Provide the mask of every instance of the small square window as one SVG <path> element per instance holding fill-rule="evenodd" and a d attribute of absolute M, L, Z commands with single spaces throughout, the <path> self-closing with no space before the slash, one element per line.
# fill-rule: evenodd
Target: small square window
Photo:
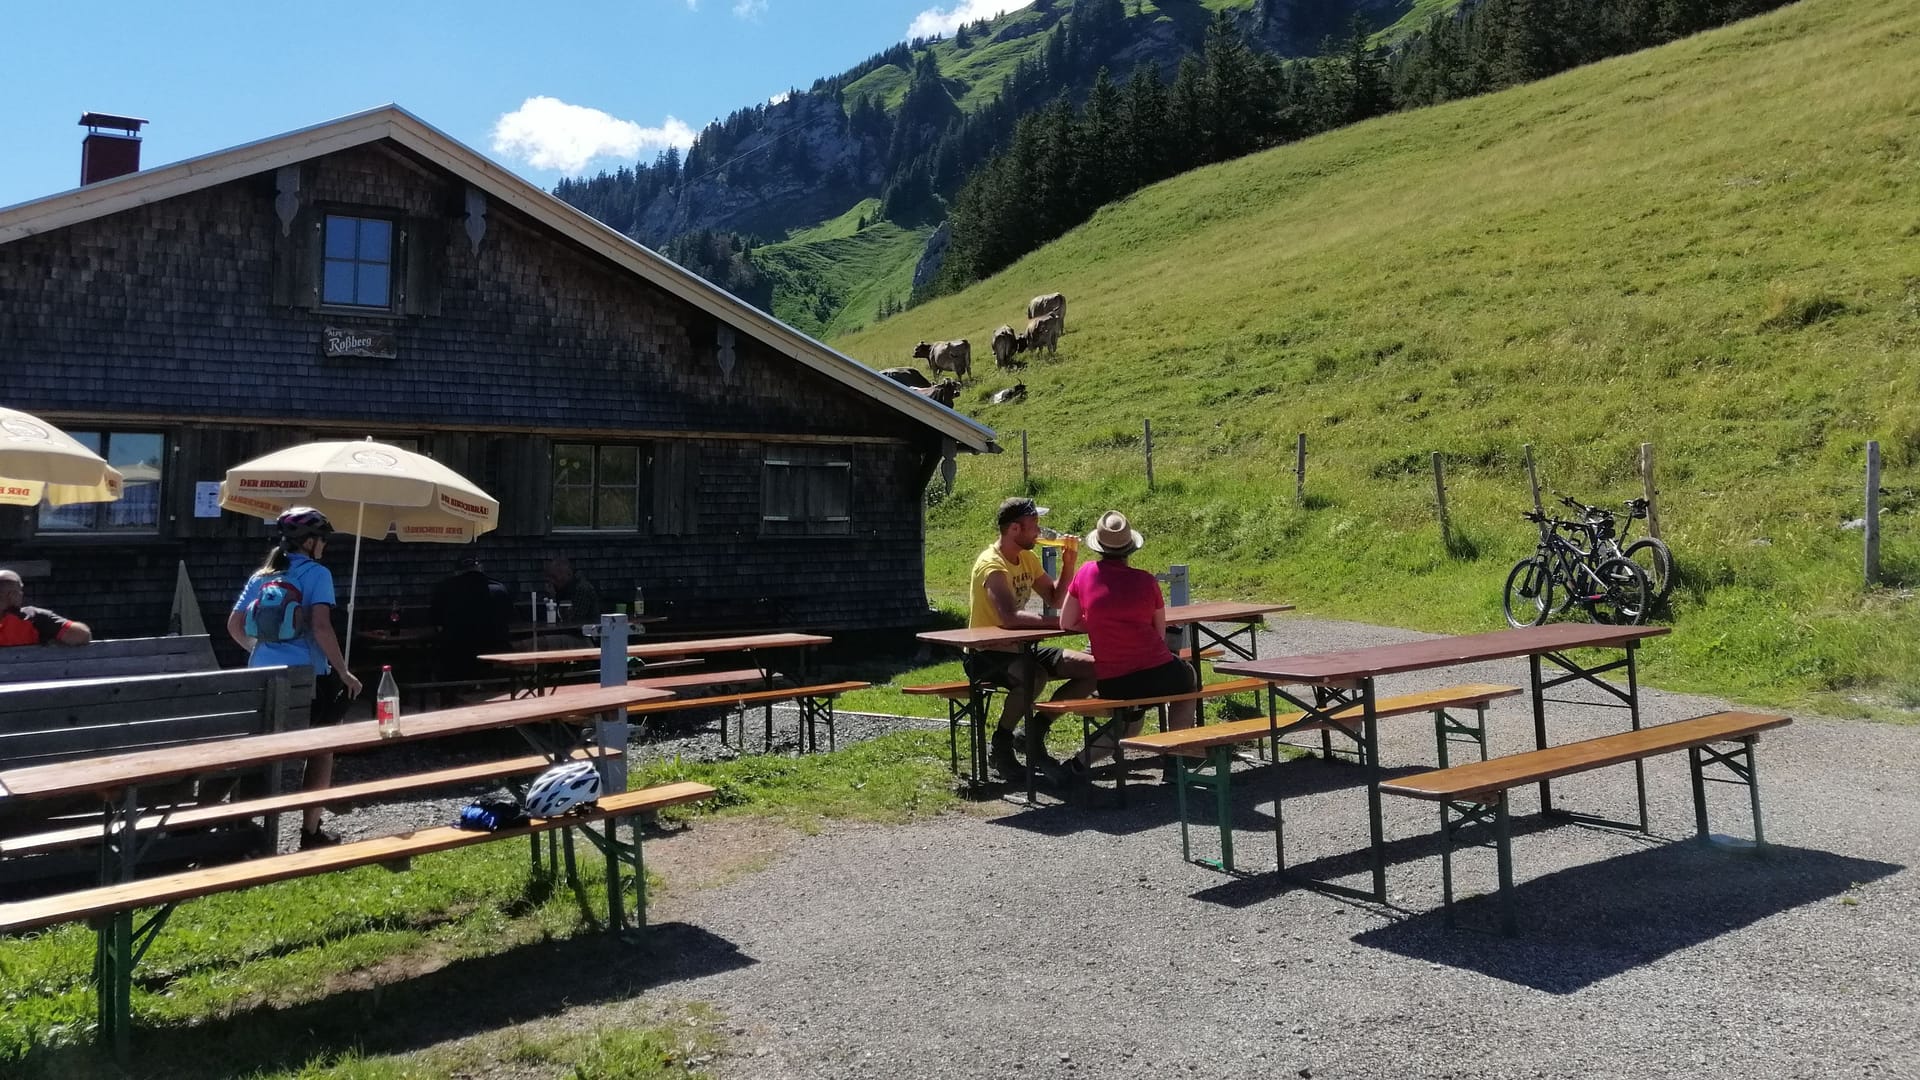
<path fill-rule="evenodd" d="M 325 219 L 322 268 L 322 304 L 333 306 L 391 309 L 392 305 L 392 275 L 394 256 L 394 230 L 392 221 L 329 213 Z"/>
<path fill-rule="evenodd" d="M 646 455 L 639 445 L 556 444 L 552 452 L 553 478 L 552 527 L 557 530 L 638 531 L 646 523 L 643 508 L 649 506 L 642 467 Z"/>

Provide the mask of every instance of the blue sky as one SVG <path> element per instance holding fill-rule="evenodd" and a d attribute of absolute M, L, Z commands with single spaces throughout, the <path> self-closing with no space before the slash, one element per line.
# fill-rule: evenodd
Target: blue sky
<path fill-rule="evenodd" d="M 539 4 L 475 0 L 462 4 L 341 0 L 314 8 L 271 3 L 58 1 L 7 5 L 5 63 L 0 65 L 0 207 L 76 187 L 83 111 L 147 117 L 142 164 L 149 167 L 226 148 L 393 101 L 546 188 L 561 176 L 652 157 L 670 142 L 684 143 L 709 120 L 843 69 L 905 37 L 1020 6 L 1024 0 L 588 0 Z"/>

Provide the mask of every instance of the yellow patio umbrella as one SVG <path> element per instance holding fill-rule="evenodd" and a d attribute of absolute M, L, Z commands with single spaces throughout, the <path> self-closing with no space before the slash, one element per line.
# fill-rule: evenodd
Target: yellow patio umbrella
<path fill-rule="evenodd" d="M 44 502 L 52 506 L 117 501 L 122 496 L 124 477 L 104 460 L 69 435 L 45 421 L 22 411 L 0 407 L 0 505 L 34 506 Z"/>
<path fill-rule="evenodd" d="M 307 444 L 273 452 L 229 469 L 221 487 L 221 508 L 271 520 L 293 506 L 310 506 L 326 514 L 336 530 L 356 536 L 349 596 L 345 656 L 350 659 L 361 538 L 394 535 L 404 542 L 465 543 L 498 526 L 498 502 L 460 474 L 423 455 L 368 439 L 364 441 L 330 441 Z"/>

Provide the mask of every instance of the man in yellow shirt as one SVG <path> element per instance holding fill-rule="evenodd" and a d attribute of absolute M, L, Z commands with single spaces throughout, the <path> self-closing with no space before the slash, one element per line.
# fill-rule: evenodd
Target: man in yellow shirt
<path fill-rule="evenodd" d="M 970 576 L 970 626 L 1012 629 L 1058 628 L 1057 619 L 1024 611 L 1033 594 L 1037 592 L 1047 606 L 1057 608 L 1074 570 L 1072 553 L 1066 556 L 1059 583 L 1046 574 L 1034 549 L 1040 536 L 1039 517 L 1047 511 L 1025 498 L 1008 498 L 998 510 L 999 538 L 978 555 Z M 1023 765 L 1013 753 L 1014 729 L 1050 680 L 1067 680 L 1052 696 L 1056 700 L 1090 696 L 1095 691 L 1094 662 L 1090 655 L 1044 645 L 1018 651 L 978 650 L 968 653 L 964 666 L 970 681 L 1003 687 L 1006 691 L 1003 711 L 991 739 L 989 763 L 1007 781 L 1025 779 L 1028 765 L 1040 768 L 1057 765 L 1043 752 L 1045 733 L 1051 719 L 1033 717 L 1034 759 Z"/>

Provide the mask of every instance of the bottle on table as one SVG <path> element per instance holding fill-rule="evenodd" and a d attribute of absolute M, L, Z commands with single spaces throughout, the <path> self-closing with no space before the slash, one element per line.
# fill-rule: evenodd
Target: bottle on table
<path fill-rule="evenodd" d="M 397 634 L 400 628 L 401 620 L 401 609 L 397 598 L 391 601 L 388 617 L 388 629 L 391 634 Z"/>
<path fill-rule="evenodd" d="M 635 585 L 632 606 L 632 614 L 637 617 L 645 614 L 645 607 L 644 596 L 642 587 Z"/>
<path fill-rule="evenodd" d="M 400 732 L 400 712 L 399 691 L 390 666 L 385 664 L 376 695 L 376 720 L 380 737 L 389 738 L 397 736 Z"/>

